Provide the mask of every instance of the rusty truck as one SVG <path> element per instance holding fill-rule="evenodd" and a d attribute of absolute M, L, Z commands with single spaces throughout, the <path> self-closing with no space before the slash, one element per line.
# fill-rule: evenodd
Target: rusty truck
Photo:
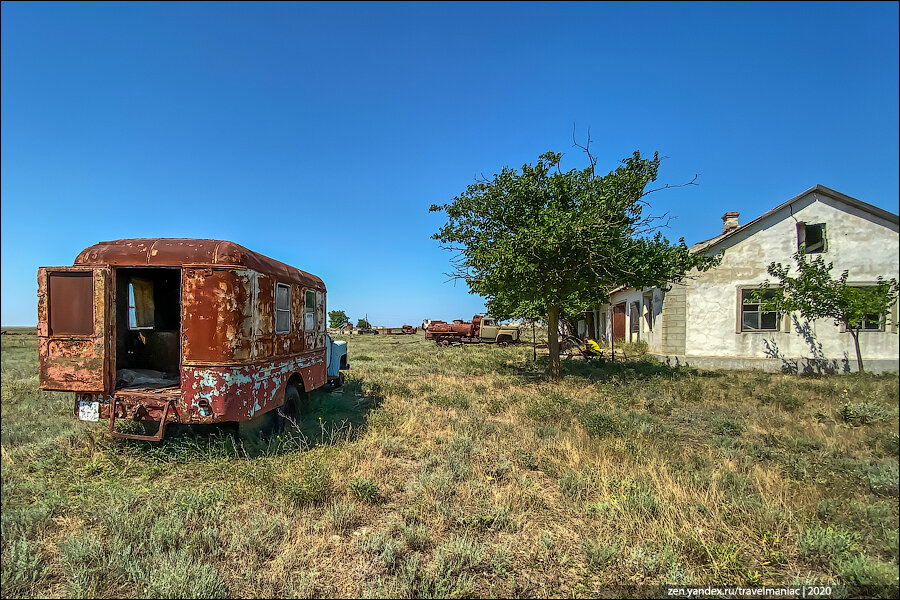
<path fill-rule="evenodd" d="M 431 320 L 426 328 L 426 339 L 433 339 L 437 344 L 446 345 L 464 343 L 496 343 L 501 346 L 520 341 L 520 331 L 518 327 L 498 324 L 496 320 L 482 315 L 474 315 L 471 321 L 455 320 L 451 323 L 437 320 Z"/>
<path fill-rule="evenodd" d="M 160 238 L 107 241 L 88 247 L 77 256 L 73 266 L 38 268 L 39 381 L 41 389 L 74 392 L 74 416 L 86 422 L 109 418 L 109 430 L 114 437 L 158 441 L 164 437 L 167 424 L 239 423 L 242 430 L 270 430 L 282 427 L 285 419 L 302 417 L 309 408 L 309 393 L 330 383 L 338 385 L 344 380 L 341 370 L 349 368 L 345 342 L 334 342 L 325 332 L 326 286 L 318 277 L 228 241 Z M 126 418 L 142 423 L 142 434 L 117 431 L 115 420 Z"/>

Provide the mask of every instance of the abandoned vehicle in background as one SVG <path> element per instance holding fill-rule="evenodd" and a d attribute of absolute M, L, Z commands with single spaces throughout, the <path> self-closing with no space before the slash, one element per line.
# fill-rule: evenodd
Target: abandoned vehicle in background
<path fill-rule="evenodd" d="M 430 321 L 425 330 L 425 337 L 443 345 L 462 343 L 496 343 L 501 346 L 520 341 L 520 331 L 517 326 L 501 325 L 497 323 L 495 319 L 485 317 L 481 315 L 475 315 L 470 322 L 455 320 L 451 323 L 435 320 Z"/>
<path fill-rule="evenodd" d="M 377 328 L 380 332 L 381 331 L 387 335 L 412 335 L 417 334 L 418 328 L 405 324 L 398 328 L 396 327 L 390 328 L 386 327 L 382 328 L 381 327 Z"/>
<path fill-rule="evenodd" d="M 326 287 L 320 278 L 227 241 L 191 239 L 129 239 L 97 243 L 81 252 L 70 267 L 43 267 L 38 270 L 39 379 L 42 390 L 75 391 L 75 416 L 87 422 L 107 418 L 114 437 L 157 441 L 163 438 L 167 423 L 200 424 L 236 422 L 246 429 L 278 429 L 286 418 L 300 418 L 308 409 L 308 393 L 330 383 L 340 385 L 348 365 L 346 342 L 334 342 L 325 332 Z M 117 432 L 115 421 L 123 417 L 144 423 L 151 432 L 154 421 L 159 424 L 154 435 Z"/>

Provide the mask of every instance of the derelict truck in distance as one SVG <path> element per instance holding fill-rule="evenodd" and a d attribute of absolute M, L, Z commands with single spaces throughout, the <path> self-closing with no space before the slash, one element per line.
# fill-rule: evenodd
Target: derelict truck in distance
<path fill-rule="evenodd" d="M 70 267 L 43 267 L 38 270 L 38 320 L 40 388 L 75 392 L 75 415 L 90 422 L 109 417 L 112 436 L 131 439 L 162 440 L 167 423 L 200 424 L 227 422 L 276 425 L 284 416 L 297 417 L 306 411 L 306 394 L 327 384 L 344 381 L 340 369 L 348 368 L 346 342 L 335 342 L 325 333 L 326 289 L 322 279 L 228 241 L 160 238 L 101 242 L 82 251 Z M 159 424 L 154 436 L 115 431 L 117 417 Z"/>

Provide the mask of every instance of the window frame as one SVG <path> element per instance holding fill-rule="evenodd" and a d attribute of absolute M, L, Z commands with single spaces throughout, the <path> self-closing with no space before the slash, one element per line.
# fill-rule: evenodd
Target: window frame
<path fill-rule="evenodd" d="M 827 223 L 813 223 L 799 222 L 797 225 L 797 249 L 803 248 L 806 254 L 823 254 L 828 252 Z M 821 247 L 811 249 L 807 247 L 807 229 L 811 227 L 816 227 L 820 228 L 821 234 Z"/>
<path fill-rule="evenodd" d="M 879 324 L 879 328 L 860 328 L 858 333 L 884 333 L 891 332 L 896 333 L 897 327 L 897 313 L 899 301 L 895 301 L 889 310 L 889 312 L 881 313 L 878 320 Z M 859 288 L 864 288 L 877 286 L 877 282 L 871 281 L 866 282 L 848 282 L 848 287 Z M 843 324 L 840 324 L 839 333 L 849 333 L 849 329 Z"/>
<path fill-rule="evenodd" d="M 130 331 L 154 330 L 155 326 L 155 286 L 153 280 L 139 277 L 130 277 L 127 286 L 127 324 Z M 150 285 L 150 296 L 152 305 L 152 320 L 149 325 L 145 324 L 137 325 L 137 297 L 134 292 L 134 283 L 136 279 L 142 281 L 147 281 Z"/>
<path fill-rule="evenodd" d="M 276 334 L 288 334 L 292 332 L 291 309 L 291 284 L 276 282 L 274 298 L 274 330 Z M 279 296 L 278 292 L 280 287 L 287 290 L 287 308 L 279 308 L 278 300 Z M 279 329 L 279 314 L 287 312 L 287 329 Z"/>
<path fill-rule="evenodd" d="M 316 306 L 317 294 L 315 289 L 306 289 L 304 295 L 304 332 L 310 333 L 316 331 Z M 312 297 L 312 307 L 309 306 L 309 298 Z"/>
<path fill-rule="evenodd" d="M 763 334 L 780 333 L 785 332 L 790 319 L 786 319 L 782 313 L 775 311 L 759 311 L 759 303 L 745 303 L 744 298 L 745 292 L 751 292 L 761 288 L 759 285 L 747 285 L 745 286 L 739 286 L 737 292 L 737 298 L 736 333 L 743 334 Z M 744 326 L 744 315 L 745 311 L 744 307 L 749 305 L 757 305 L 757 310 L 747 312 L 753 312 L 759 315 L 759 323 L 761 324 L 763 314 L 776 314 L 776 323 L 774 328 L 766 329 L 746 329 Z"/>

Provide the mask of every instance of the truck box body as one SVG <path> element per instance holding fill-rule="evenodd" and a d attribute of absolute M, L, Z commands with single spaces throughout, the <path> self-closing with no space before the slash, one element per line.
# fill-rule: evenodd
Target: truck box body
<path fill-rule="evenodd" d="M 325 334 L 325 286 L 320 278 L 227 241 L 184 239 L 131 239 L 100 243 L 81 251 L 72 267 L 41 267 L 38 272 L 38 328 L 41 389 L 76 392 L 76 414 L 95 420 L 89 409 L 81 415 L 81 407 L 92 402 L 102 419 L 109 417 L 113 405 L 116 417 L 194 423 L 247 420 L 282 405 L 288 384 L 307 392 L 323 386 L 328 379 L 326 348 L 332 342 Z"/>

